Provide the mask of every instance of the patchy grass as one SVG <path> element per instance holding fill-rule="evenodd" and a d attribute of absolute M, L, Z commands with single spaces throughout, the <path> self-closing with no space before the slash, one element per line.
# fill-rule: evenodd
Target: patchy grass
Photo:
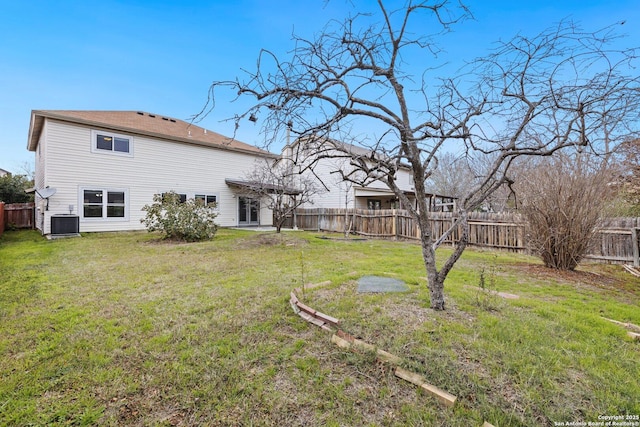
<path fill-rule="evenodd" d="M 0 425 L 163 425 L 389 425 L 482 425 L 483 419 L 497 426 L 544 425 L 570 421 L 598 421 L 598 415 L 640 415 L 640 343 L 631 341 L 623 328 L 603 320 L 603 316 L 640 325 L 640 281 L 617 266 L 590 264 L 573 273 L 559 273 L 542 268 L 533 257 L 469 249 L 446 281 L 448 311 L 430 311 L 424 270 L 418 245 L 398 242 L 322 240 L 312 233 L 264 234 L 222 229 L 211 243 L 169 243 L 147 233 L 88 234 L 76 239 L 46 241 L 34 232 L 6 232 L 0 240 Z M 459 397 L 454 410 L 446 409 L 393 375 L 393 369 L 368 354 L 347 352 L 331 344 L 329 334 L 295 316 L 288 303 L 290 289 L 328 280 L 332 285 L 304 290 L 304 300 L 311 306 L 342 320 L 344 330 L 403 358 L 405 367 L 424 376 L 433 384 Z M 411 291 L 397 294 L 358 294 L 356 280 L 367 273 L 404 279 Z M 473 289 L 482 282 L 490 289 L 521 295 L 518 300 L 504 300 Z"/>

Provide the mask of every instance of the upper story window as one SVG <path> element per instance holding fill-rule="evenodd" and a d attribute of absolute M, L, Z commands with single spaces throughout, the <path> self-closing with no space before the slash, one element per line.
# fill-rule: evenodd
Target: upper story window
<path fill-rule="evenodd" d="M 91 148 L 92 152 L 107 153 L 129 156 L 133 155 L 133 138 L 130 136 L 111 133 L 103 131 L 94 130 L 91 132 L 92 144 Z"/>

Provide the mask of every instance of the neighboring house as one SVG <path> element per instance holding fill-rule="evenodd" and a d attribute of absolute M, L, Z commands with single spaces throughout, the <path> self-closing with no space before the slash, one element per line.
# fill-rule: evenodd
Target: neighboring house
<path fill-rule="evenodd" d="M 58 222 L 62 218 L 77 217 L 80 232 L 114 231 L 145 229 L 140 220 L 144 217 L 142 206 L 153 203 L 153 195 L 173 190 L 185 198 L 199 198 L 209 202 L 216 202 L 219 213 L 217 223 L 222 226 L 272 225 L 272 213 L 256 200 L 249 200 L 224 180 L 236 180 L 252 169 L 256 160 L 278 156 L 178 119 L 138 111 L 41 111 L 33 110 L 31 116 L 27 150 L 35 152 L 36 227 L 45 235 L 50 234 L 52 221 Z"/>
<path fill-rule="evenodd" d="M 4 170 L 5 169 L 0 168 L 0 177 L 6 176 L 12 174 L 8 171 Z"/>
<path fill-rule="evenodd" d="M 315 178 L 319 187 L 324 189 L 312 198 L 312 202 L 302 206 L 308 208 L 401 209 L 400 202 L 394 193 L 384 182 L 378 181 L 368 182 L 364 185 L 360 185 L 344 180 L 342 176 L 354 173 L 354 177 L 359 176 L 351 164 L 350 156 L 358 157 L 364 159 L 371 156 L 371 151 L 365 148 L 331 140 L 327 140 L 320 145 L 314 144 L 313 148 L 309 150 L 302 141 L 297 140 L 285 146 L 281 154 L 282 161 L 288 160 L 296 165 L 304 176 Z M 396 185 L 405 193 L 415 206 L 415 194 L 412 173 L 410 167 L 402 164 L 396 173 Z M 432 211 L 450 211 L 454 209 L 454 198 L 433 194 L 429 194 L 429 206 Z M 339 149 L 333 147 L 338 145 Z"/>

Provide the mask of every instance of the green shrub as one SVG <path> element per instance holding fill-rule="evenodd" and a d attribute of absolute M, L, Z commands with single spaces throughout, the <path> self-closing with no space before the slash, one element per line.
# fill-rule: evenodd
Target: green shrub
<path fill-rule="evenodd" d="M 4 201 L 6 204 L 33 202 L 33 194 L 29 194 L 24 191 L 29 187 L 33 187 L 33 181 L 22 175 L 13 175 L 10 174 L 0 177 L 0 201 Z"/>
<path fill-rule="evenodd" d="M 155 194 L 153 199 L 154 203 L 150 205 L 146 205 L 141 209 L 146 212 L 146 217 L 140 220 L 146 227 L 149 232 L 160 231 L 165 239 L 192 241 L 210 240 L 216 235 L 217 225 L 214 221 L 218 214 L 215 210 L 215 203 L 205 204 L 201 200 L 189 199 L 182 203 L 178 194 L 172 191 L 164 194 Z"/>

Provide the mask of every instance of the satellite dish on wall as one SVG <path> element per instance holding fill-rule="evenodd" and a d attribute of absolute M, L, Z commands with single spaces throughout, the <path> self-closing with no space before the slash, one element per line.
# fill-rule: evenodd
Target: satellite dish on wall
<path fill-rule="evenodd" d="M 46 187 L 46 188 L 39 190 L 35 190 L 38 195 L 42 198 L 46 200 L 47 200 L 47 202 L 45 210 L 47 210 L 48 212 L 49 206 L 49 198 L 55 194 L 57 190 L 54 188 Z"/>
<path fill-rule="evenodd" d="M 54 188 L 47 187 L 45 188 L 40 190 L 36 190 L 36 191 L 41 198 L 47 199 L 55 194 L 58 191 Z"/>

